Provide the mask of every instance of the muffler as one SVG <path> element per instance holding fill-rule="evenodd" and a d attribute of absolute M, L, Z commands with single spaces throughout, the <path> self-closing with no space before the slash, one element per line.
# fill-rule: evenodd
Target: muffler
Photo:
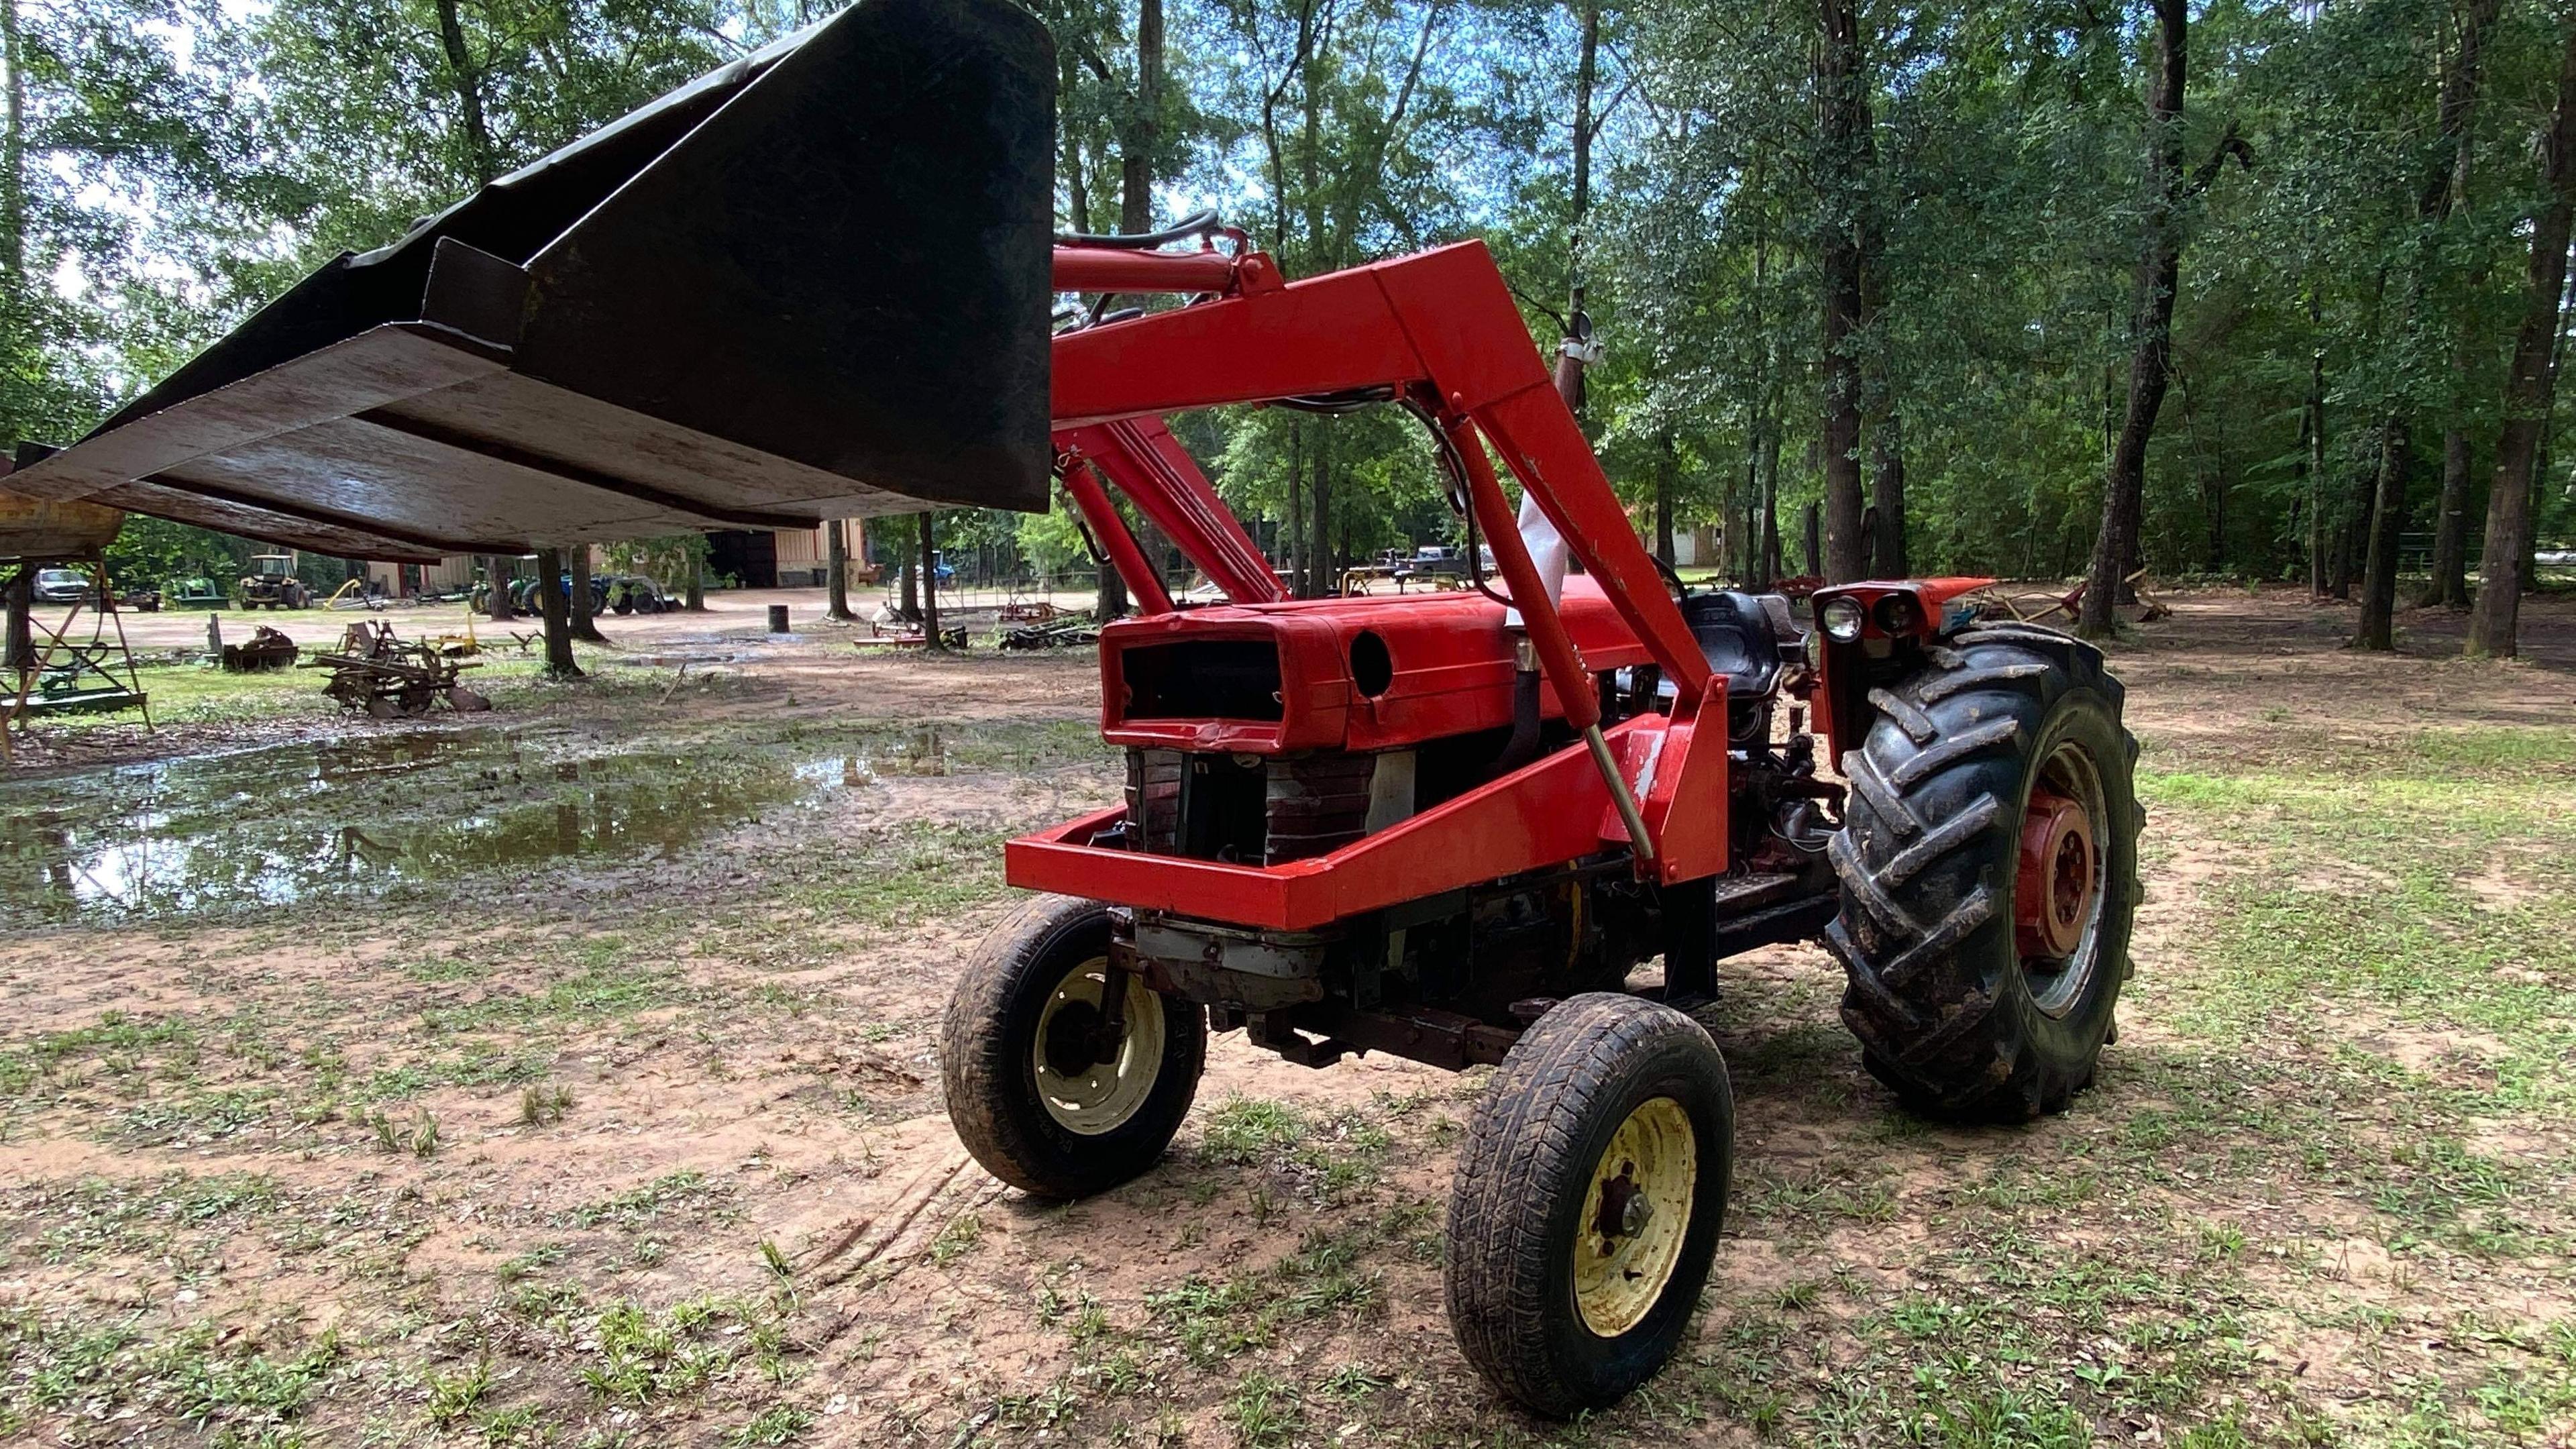
<path fill-rule="evenodd" d="M 87 500 L 342 556 L 417 558 L 735 527 L 778 528 L 941 505 L 1043 509 L 1047 499 L 1054 58 L 1040 22 L 1003 0 L 866 0 L 680 88 L 424 220 L 391 246 L 330 261 L 70 448 L 23 447 L 9 488 L 37 498 Z"/>

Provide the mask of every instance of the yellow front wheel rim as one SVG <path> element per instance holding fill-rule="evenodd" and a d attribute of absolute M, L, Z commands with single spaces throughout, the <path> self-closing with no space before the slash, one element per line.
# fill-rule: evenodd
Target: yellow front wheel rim
<path fill-rule="evenodd" d="M 1166 1025 L 1160 996 L 1133 974 L 1125 973 L 1124 1032 L 1106 1061 L 1088 1060 L 1066 1050 L 1063 1029 L 1096 1023 L 1106 999 L 1108 964 L 1104 956 L 1077 964 L 1056 984 L 1039 1016 L 1030 1060 L 1041 1106 L 1053 1120 L 1076 1135 L 1099 1136 L 1128 1123 L 1152 1094 L 1166 1048 Z"/>
<path fill-rule="evenodd" d="M 1622 1122 L 1595 1167 L 1586 1190 L 1572 1269 L 1575 1304 L 1586 1327 L 1595 1335 L 1612 1339 L 1630 1331 L 1650 1313 L 1672 1278 L 1688 1234 L 1697 1178 L 1696 1135 L 1686 1110 L 1672 1097 L 1656 1097 L 1638 1106 Z"/>

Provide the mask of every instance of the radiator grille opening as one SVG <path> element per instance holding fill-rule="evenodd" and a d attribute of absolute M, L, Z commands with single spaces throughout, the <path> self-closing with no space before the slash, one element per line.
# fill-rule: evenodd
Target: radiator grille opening
<path fill-rule="evenodd" d="M 1123 649 L 1120 654 L 1122 680 L 1127 690 L 1126 719 L 1224 719 L 1277 722 L 1283 718 L 1281 670 L 1276 645 L 1268 640 L 1192 640 Z"/>

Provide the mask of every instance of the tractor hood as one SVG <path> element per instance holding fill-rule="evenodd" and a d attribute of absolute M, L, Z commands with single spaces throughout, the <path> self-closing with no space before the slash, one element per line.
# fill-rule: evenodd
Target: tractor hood
<path fill-rule="evenodd" d="M 479 191 L 379 250 L 333 259 L 70 448 L 23 447 L 9 489 L 44 500 L 81 499 L 345 557 L 419 558 L 732 527 L 774 528 L 949 505 L 1043 509 L 1047 494 L 1053 57 L 1043 26 L 1005 0 L 864 0 L 835 16 L 705 76 Z"/>

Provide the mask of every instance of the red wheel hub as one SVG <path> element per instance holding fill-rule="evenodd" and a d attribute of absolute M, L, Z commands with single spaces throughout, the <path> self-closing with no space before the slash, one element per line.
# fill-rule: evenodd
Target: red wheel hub
<path fill-rule="evenodd" d="M 2098 878 L 2097 851 L 2092 822 L 2079 801 L 2043 788 L 2034 789 L 2024 815 L 2015 894 L 2015 923 L 2018 948 L 2022 956 L 2061 959 L 2074 955 L 2091 914 Z"/>

